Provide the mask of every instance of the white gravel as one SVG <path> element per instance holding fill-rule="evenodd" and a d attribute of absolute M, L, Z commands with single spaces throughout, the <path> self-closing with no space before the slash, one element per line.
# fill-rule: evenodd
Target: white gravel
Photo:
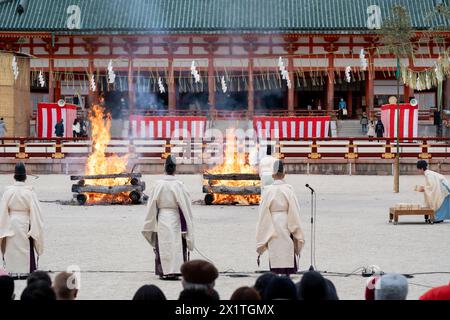
<path fill-rule="evenodd" d="M 295 186 L 303 208 L 301 217 L 307 241 L 300 264 L 301 271 L 310 266 L 309 216 L 310 196 L 304 185 L 309 182 L 318 192 L 316 266 L 322 271 L 348 273 L 364 265 L 376 265 L 386 272 L 412 273 L 445 271 L 450 272 L 450 223 L 430 225 L 424 223 L 423 216 L 401 217 L 399 225 L 395 226 L 388 223 L 388 208 L 399 202 L 422 203 L 422 195 L 412 191 L 414 185 L 423 183 L 423 176 L 401 176 L 401 194 L 392 193 L 393 178 L 384 176 L 317 176 L 289 175 L 286 180 Z M 145 206 L 107 206 L 85 207 L 60 205 L 51 201 L 72 199 L 71 182 L 67 175 L 42 175 L 36 180 L 31 177 L 28 182 L 34 186 L 42 203 L 45 222 L 45 252 L 39 262 L 40 270 L 62 271 L 71 265 L 78 265 L 82 270 L 80 299 L 130 299 L 141 284 L 152 283 L 158 285 L 170 299 L 176 299 L 181 289 L 181 282 L 162 282 L 154 275 L 154 256 L 152 250 L 140 233 L 145 213 Z M 214 262 L 221 272 L 232 271 L 242 274 L 247 277 L 232 277 L 222 273 L 215 286 L 223 299 L 228 299 L 236 287 L 252 285 L 258 275 L 255 271 L 268 269 L 267 256 L 262 259 L 261 267 L 257 268 L 254 238 L 258 207 L 231 207 L 194 205 L 196 244 L 202 253 Z M 344 277 L 328 276 L 335 283 L 340 299 L 363 299 L 365 279 L 359 276 Z M 410 280 L 409 299 L 416 299 L 431 286 L 447 284 L 450 280 L 450 274 L 417 275 Z M 187 185 L 193 200 L 202 200 L 200 175 L 179 176 Z M 12 183 L 12 176 L 2 175 L 0 179 L 2 193 L 5 185 Z M 24 281 L 16 281 L 16 295 L 19 296 L 24 286 Z M 158 176 L 145 176 L 148 188 Z M 196 251 L 191 258 L 202 258 Z M 295 281 L 301 276 L 293 276 Z"/>

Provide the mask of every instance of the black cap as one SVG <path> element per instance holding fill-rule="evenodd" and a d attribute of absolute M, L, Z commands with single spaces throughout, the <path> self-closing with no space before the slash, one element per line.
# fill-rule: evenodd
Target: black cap
<path fill-rule="evenodd" d="M 26 176 L 26 168 L 23 162 L 19 162 L 15 164 L 14 179 L 20 181 L 21 181 L 25 180 Z"/>
<path fill-rule="evenodd" d="M 165 164 L 165 172 L 170 175 L 174 174 L 174 173 L 176 169 L 176 163 L 174 157 L 173 158 L 170 154 L 166 159 Z"/>

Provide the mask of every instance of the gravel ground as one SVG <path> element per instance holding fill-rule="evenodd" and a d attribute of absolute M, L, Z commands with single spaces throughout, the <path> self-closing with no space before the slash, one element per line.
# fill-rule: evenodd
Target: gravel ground
<path fill-rule="evenodd" d="M 328 272 L 328 277 L 335 283 L 340 299 L 363 299 L 365 279 L 360 276 L 342 277 L 331 273 L 350 273 L 361 266 L 376 265 L 386 272 L 413 273 L 450 271 L 450 223 L 427 225 L 420 216 L 402 217 L 397 227 L 388 223 L 388 208 L 398 202 L 422 203 L 422 195 L 412 191 L 415 184 L 423 184 L 423 176 L 406 176 L 401 178 L 401 194 L 392 193 L 393 178 L 384 176 L 319 176 L 289 175 L 286 180 L 295 187 L 302 206 L 301 218 L 307 242 L 300 261 L 300 270 L 306 270 L 310 264 L 309 217 L 310 195 L 304 185 L 309 182 L 318 192 L 316 258 L 316 266 L 319 270 Z M 148 282 L 160 286 L 169 299 L 177 299 L 182 283 L 160 281 L 154 274 L 154 254 L 140 232 L 145 214 L 145 206 L 109 206 L 81 207 L 57 204 L 56 200 L 70 200 L 72 196 L 70 177 L 62 175 L 44 175 L 36 179 L 30 177 L 29 183 L 34 186 L 42 203 L 45 225 L 45 251 L 39 262 L 40 269 L 55 272 L 64 270 L 71 265 L 77 265 L 81 270 L 81 282 L 80 299 L 130 299 L 140 286 Z M 215 263 L 222 273 L 215 286 L 223 299 L 228 299 L 234 290 L 241 286 L 253 284 L 259 272 L 268 269 L 267 255 L 262 258 L 260 269 L 256 263 L 254 236 L 257 217 L 257 207 L 231 207 L 194 205 L 196 241 L 199 251 Z M 409 299 L 417 299 L 428 287 L 445 284 L 450 281 L 450 274 L 416 275 L 410 280 Z M 179 176 L 188 185 L 193 201 L 202 199 L 200 175 Z M 2 175 L 0 179 L 0 193 L 6 185 L 12 183 L 12 177 Z M 20 296 L 25 281 L 16 281 L 16 295 Z M 158 176 L 145 176 L 146 185 L 150 187 Z M 202 258 L 199 252 L 194 252 L 190 258 Z M 294 276 L 293 280 L 299 280 L 300 276 Z"/>

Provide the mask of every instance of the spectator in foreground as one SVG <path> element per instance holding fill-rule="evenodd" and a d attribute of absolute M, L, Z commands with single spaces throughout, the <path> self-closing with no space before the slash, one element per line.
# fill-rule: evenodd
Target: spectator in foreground
<path fill-rule="evenodd" d="M 239 301 L 239 300 L 243 301 L 247 300 L 248 301 L 254 301 L 261 300 L 261 297 L 259 293 L 256 289 L 249 287 L 241 287 L 236 290 L 235 290 L 230 299 L 232 301 Z"/>
<path fill-rule="evenodd" d="M 276 276 L 270 280 L 266 289 L 264 292 L 263 300 L 297 300 L 297 291 L 295 285 L 289 277 L 285 276 Z"/>
<path fill-rule="evenodd" d="M 209 291 L 198 289 L 184 289 L 182 292 L 181 290 L 178 300 L 183 301 L 202 301 L 200 302 L 216 301 L 220 300 L 220 299 L 217 293 L 213 288 L 212 291 L 207 292 Z"/>
<path fill-rule="evenodd" d="M 48 273 L 44 271 L 41 271 L 37 270 L 30 274 L 27 279 L 27 286 L 28 286 L 34 282 L 39 281 L 43 281 L 47 283 L 50 288 L 52 285 L 52 281 Z"/>
<path fill-rule="evenodd" d="M 57 299 L 55 293 L 46 281 L 41 280 L 37 280 L 32 283 L 25 288 L 21 295 L 21 301 L 53 301 Z"/>
<path fill-rule="evenodd" d="M 208 294 L 217 299 L 219 298 L 217 292 L 214 290 L 215 282 L 219 275 L 218 271 L 214 265 L 206 261 L 200 260 L 194 260 L 184 263 L 181 267 L 182 280 L 183 290 L 197 290 L 204 291 Z M 181 293 L 180 296 L 181 299 Z"/>
<path fill-rule="evenodd" d="M 299 300 L 312 301 L 334 300 L 338 300 L 336 289 L 333 283 L 329 280 L 324 278 L 319 272 L 313 271 L 307 271 L 303 276 L 301 280 L 297 285 L 298 292 L 298 296 Z"/>
<path fill-rule="evenodd" d="M 75 300 L 78 294 L 78 290 L 76 286 L 76 282 L 74 280 L 74 274 L 66 272 L 61 272 L 56 276 L 54 281 L 53 288 L 57 300 Z"/>
<path fill-rule="evenodd" d="M 257 290 L 261 297 L 264 297 L 264 292 L 268 285 L 271 280 L 275 277 L 276 277 L 276 274 L 272 272 L 267 272 L 258 277 L 255 283 L 254 288 Z"/>
<path fill-rule="evenodd" d="M 132 300 L 137 300 L 158 301 L 163 301 L 167 300 L 166 297 L 159 287 L 158 287 L 154 285 L 142 285 L 136 292 Z"/>
<path fill-rule="evenodd" d="M 378 281 L 379 277 L 380 276 L 371 276 L 367 282 L 365 290 L 365 300 L 370 301 L 375 300 L 375 290 L 376 282 Z"/>
<path fill-rule="evenodd" d="M 433 288 L 429 290 L 420 297 L 419 300 L 450 300 L 450 283 L 447 285 Z"/>
<path fill-rule="evenodd" d="M 14 300 L 15 297 L 14 292 L 14 287 L 15 289 L 13 277 L 11 277 L 5 272 L 0 267 L 0 301 L 9 301 Z"/>
<path fill-rule="evenodd" d="M 406 300 L 408 292 L 408 282 L 405 276 L 399 274 L 393 273 L 383 275 L 377 282 L 375 289 L 375 300 Z"/>

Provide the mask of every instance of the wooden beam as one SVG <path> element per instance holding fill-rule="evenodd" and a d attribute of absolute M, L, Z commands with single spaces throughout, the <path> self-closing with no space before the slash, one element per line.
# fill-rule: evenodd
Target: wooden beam
<path fill-rule="evenodd" d="M 121 193 L 134 191 L 143 192 L 143 187 L 140 185 L 132 185 L 110 186 L 92 186 L 88 185 L 86 186 L 82 186 L 75 184 L 77 185 L 72 185 L 72 192 L 77 193 L 87 193 L 110 194 L 117 194 Z"/>
<path fill-rule="evenodd" d="M 120 174 L 113 174 L 93 175 L 86 175 L 72 176 L 71 175 L 70 180 L 74 181 L 75 180 L 92 180 L 105 179 L 126 178 L 138 178 L 142 177 L 142 173 L 122 173 Z"/>
<path fill-rule="evenodd" d="M 252 186 L 234 187 L 228 186 L 203 186 L 203 192 L 206 193 L 220 194 L 235 195 L 257 195 L 261 194 L 261 189 L 260 187 Z"/>
<path fill-rule="evenodd" d="M 260 180 L 260 178 L 259 174 L 243 174 L 239 173 L 225 174 L 214 174 L 206 173 L 203 175 L 203 179 L 208 180 Z"/>

